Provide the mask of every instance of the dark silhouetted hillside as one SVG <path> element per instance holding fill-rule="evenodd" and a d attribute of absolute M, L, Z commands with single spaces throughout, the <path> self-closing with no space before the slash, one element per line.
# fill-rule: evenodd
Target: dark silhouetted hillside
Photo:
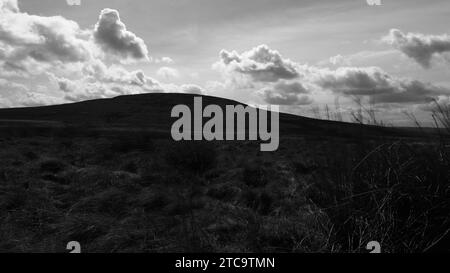
<path fill-rule="evenodd" d="M 74 125 L 88 127 L 111 128 L 138 128 L 159 131 L 168 133 L 174 120 L 170 116 L 171 110 L 175 105 L 184 104 L 192 107 L 195 95 L 183 94 L 153 93 L 155 94 L 146 94 L 122 96 L 110 99 L 101 99 L 69 104 L 40 107 L 20 108 L 0 109 L 0 123 L 3 127 L 21 124 L 26 124 L 30 126 L 53 126 Z M 362 135 L 369 136 L 382 136 L 389 137 L 417 135 L 418 132 L 409 130 L 370 126 L 364 126 L 357 124 L 320 120 L 287 114 L 280 114 L 280 132 L 285 135 L 297 135 L 358 137 Z M 210 96 L 203 96 L 203 105 L 213 104 L 220 105 L 224 110 L 226 105 L 236 105 L 240 102 Z"/>

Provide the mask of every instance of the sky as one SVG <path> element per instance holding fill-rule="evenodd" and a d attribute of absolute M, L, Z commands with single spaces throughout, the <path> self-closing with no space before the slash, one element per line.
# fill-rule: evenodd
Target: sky
<path fill-rule="evenodd" d="M 25 107 L 65 103 L 123 95 L 156 92 L 181 92 L 226 97 L 250 104 L 279 104 L 282 111 L 301 115 L 352 121 L 362 112 L 365 120 L 390 125 L 406 126 L 412 124 L 411 113 L 428 126 L 432 121 L 431 116 L 436 101 L 443 105 L 450 105 L 450 32 L 450 0 L 381 0 L 382 6 L 367 5 L 366 0 L 131 0 L 81 0 L 81 5 L 69 5 L 66 0 L 0 0 L 0 107 Z"/>

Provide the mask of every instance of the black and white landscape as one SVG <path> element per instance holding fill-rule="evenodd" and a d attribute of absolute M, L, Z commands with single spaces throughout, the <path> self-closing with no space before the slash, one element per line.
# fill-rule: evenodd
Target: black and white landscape
<path fill-rule="evenodd" d="M 296 0 L 136 0 L 130 1 L 0 0 L 0 252 L 67 252 L 68 242 L 78 242 L 83 252 L 212 253 L 367 253 L 368 242 L 377 242 L 385 253 L 449 252 L 450 248 L 450 1 L 390 0 L 375 1 L 357 0 L 328 1 Z M 176 105 L 186 105 L 195 119 L 194 100 L 202 97 L 203 106 L 216 105 L 226 113 L 227 107 L 279 106 L 279 145 L 276 151 L 265 152 L 260 149 L 261 140 L 174 140 L 172 126 L 178 119 L 170 114 Z M 249 117 L 244 128 L 250 136 L 252 125 Z M 205 124 L 209 119 L 205 116 L 199 119 Z"/>

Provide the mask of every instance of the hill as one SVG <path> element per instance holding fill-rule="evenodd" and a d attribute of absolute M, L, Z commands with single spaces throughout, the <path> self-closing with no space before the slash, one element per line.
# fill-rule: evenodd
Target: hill
<path fill-rule="evenodd" d="M 285 114 L 280 115 L 281 134 L 279 149 L 273 152 L 260 152 L 259 142 L 245 141 L 196 142 L 192 141 L 176 142 L 170 138 L 169 131 L 173 121 L 170 117 L 172 106 L 179 104 L 192 105 L 195 95 L 177 94 L 144 94 L 53 106 L 0 110 L 0 252 L 67 252 L 66 246 L 69 241 L 79 241 L 83 252 L 246 252 L 366 252 L 366 243 L 377 240 L 381 243 L 383 252 L 411 252 L 448 251 L 449 241 L 450 146 L 445 139 L 411 138 L 420 134 L 413 131 L 318 120 Z M 203 103 L 224 106 L 239 102 L 204 96 Z"/>
<path fill-rule="evenodd" d="M 185 94 L 152 93 L 148 94 L 121 96 L 110 99 L 101 99 L 61 105 L 38 107 L 20 108 L 0 109 L 0 127 L 21 126 L 50 127 L 67 126 L 79 126 L 87 128 L 119 129 L 143 129 L 168 134 L 174 120 L 169 116 L 174 105 L 183 104 L 192 107 L 195 95 Z M 280 117 L 280 130 L 283 135 L 334 136 L 353 137 L 382 137 L 408 137 L 417 136 L 419 132 L 412 130 L 372 126 L 332 121 L 320 120 L 282 113 Z M 224 110 L 226 105 L 237 105 L 243 103 L 216 97 L 202 96 L 204 106 L 210 104 L 220 105 Z"/>

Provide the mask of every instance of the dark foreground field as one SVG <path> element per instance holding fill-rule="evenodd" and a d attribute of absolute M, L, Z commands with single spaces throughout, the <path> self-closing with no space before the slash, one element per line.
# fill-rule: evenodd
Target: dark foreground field
<path fill-rule="evenodd" d="M 445 136 L 439 134 L 426 136 L 417 132 L 405 132 L 400 130 L 321 121 L 286 115 L 281 116 L 281 139 L 279 151 L 271 153 L 259 153 L 259 143 L 245 142 L 173 142 L 167 133 L 171 126 L 170 109 L 176 103 L 192 104 L 192 96 L 156 94 L 41 108 L 0 110 L 0 252 L 65 252 L 68 241 L 79 241 L 84 252 L 366 252 L 365 247 L 369 241 L 380 241 L 383 252 L 450 251 L 450 147 Z M 220 105 L 231 103 L 222 99 L 204 98 Z"/>

